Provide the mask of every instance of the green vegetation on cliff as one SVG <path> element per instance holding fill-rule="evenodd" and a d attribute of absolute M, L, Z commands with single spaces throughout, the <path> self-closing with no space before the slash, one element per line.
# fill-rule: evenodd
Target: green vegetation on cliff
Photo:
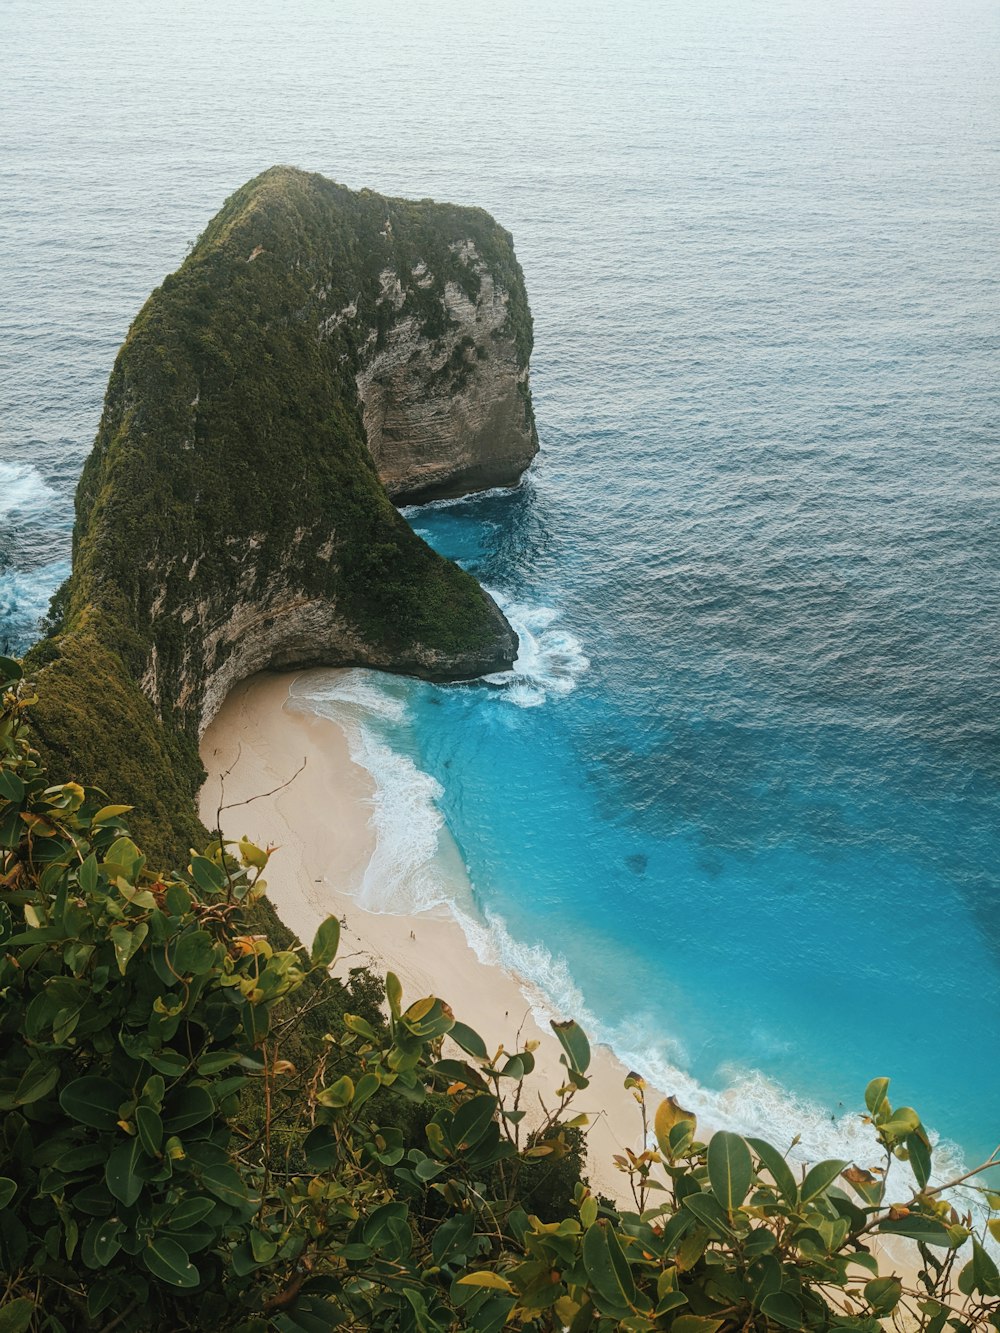
<path fill-rule="evenodd" d="M 237 191 L 208 227 L 182 266 L 154 292 L 132 325 L 110 378 L 100 430 L 78 487 L 72 578 L 56 599 L 53 632 L 30 659 L 45 683 L 36 728 L 54 773 L 121 790 L 141 810 L 139 830 L 154 854 L 189 847 L 197 827 L 190 812 L 201 772 L 196 749 L 199 730 L 239 679 L 270 666 L 361 664 L 443 679 L 471 676 L 510 665 L 517 641 L 495 605 L 470 576 L 434 553 L 415 535 L 388 499 L 367 448 L 356 383 L 361 347 L 377 347 L 394 320 L 413 317 L 425 341 L 446 332 L 445 287 L 455 284 L 473 299 L 487 270 L 509 295 L 507 321 L 527 364 L 532 325 L 509 235 L 481 210 L 389 199 L 287 168 L 274 168 Z M 408 285 L 402 305 L 387 296 L 382 274 L 422 266 L 427 276 Z M 479 258 L 475 267 L 464 260 L 470 242 Z"/>
<path fill-rule="evenodd" d="M 130 811 L 89 786 L 50 783 L 28 733 L 33 696 L 16 663 L 0 658 L 0 1324 L 1 1333 L 213 1331 L 220 1333 L 322 1333 L 331 1329 L 409 1333 L 563 1332 L 774 1333 L 778 1330 L 983 1330 L 1000 1328 L 1000 1274 L 985 1244 L 1000 1197 L 983 1190 L 980 1217 L 960 1216 L 932 1182 L 933 1149 L 915 1111 L 889 1104 L 887 1079 L 873 1079 L 864 1096 L 872 1134 L 870 1163 L 827 1161 L 796 1171 L 775 1145 L 724 1131 L 701 1143 L 694 1116 L 670 1098 L 649 1114 L 642 1079 L 628 1075 L 648 1149 L 619 1157 L 624 1207 L 594 1195 L 579 1174 L 580 1117 L 573 1117 L 573 1098 L 588 1086 L 589 1044 L 575 1022 L 552 1024 L 563 1048 L 564 1082 L 537 1112 L 531 1048 L 493 1051 L 436 996 L 405 1003 L 398 979 L 354 974 L 346 987 L 327 975 L 338 946 L 339 923 L 327 919 L 309 949 L 255 931 L 269 854 L 247 842 L 215 842 L 164 874 L 153 870 L 128 831 Z M 920 1257 L 920 1277 L 902 1280 L 871 1253 L 874 1240 L 909 1237 Z M 908 1163 L 911 1185 L 894 1204 L 887 1197 L 885 1170 L 895 1157 Z"/>

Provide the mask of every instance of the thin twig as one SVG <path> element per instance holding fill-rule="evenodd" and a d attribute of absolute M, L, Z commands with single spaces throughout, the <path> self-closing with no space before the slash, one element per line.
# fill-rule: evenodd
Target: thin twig
<path fill-rule="evenodd" d="M 248 805 L 256 801 L 278 793 L 288 787 L 301 773 L 307 767 L 307 758 L 304 758 L 301 765 L 291 777 L 271 790 L 263 792 L 240 801 L 218 806 L 218 817 L 224 811 Z"/>

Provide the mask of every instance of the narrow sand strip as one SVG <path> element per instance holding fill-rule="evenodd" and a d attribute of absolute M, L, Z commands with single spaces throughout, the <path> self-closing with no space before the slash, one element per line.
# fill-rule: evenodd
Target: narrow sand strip
<path fill-rule="evenodd" d="M 322 919 L 334 913 L 345 921 L 337 970 L 344 975 L 351 966 L 366 965 L 380 975 L 391 969 L 401 978 L 406 1003 L 433 993 L 450 1004 L 457 1017 L 481 1033 L 488 1046 L 515 1048 L 519 1040 L 537 1040 L 536 1064 L 523 1105 L 540 1118 L 539 1093 L 549 1107 L 557 1101 L 553 1092 L 562 1082 L 561 1047 L 550 1031 L 536 1023 L 520 981 L 500 968 L 480 962 L 451 913 L 443 908 L 408 916 L 374 913 L 364 910 L 347 890 L 358 885 L 376 843 L 369 822 L 374 785 L 368 772 L 351 761 L 344 732 L 332 721 L 284 706 L 296 674 L 256 676 L 233 691 L 202 740 L 201 756 L 209 776 L 200 795 L 201 817 L 209 827 L 215 827 L 223 776 L 224 789 L 222 827 L 229 837 L 246 836 L 258 844 L 279 846 L 268 869 L 268 894 L 282 921 L 308 945 Z M 575 1099 L 572 1112 L 589 1114 L 589 1173 L 592 1186 L 613 1198 L 621 1196 L 625 1180 L 612 1163 L 612 1154 L 643 1149 L 639 1108 L 623 1085 L 627 1070 L 608 1047 L 594 1046 L 589 1088 Z M 466 873 L 456 852 L 441 871 L 449 877 Z M 649 1092 L 650 1107 L 655 1108 L 661 1094 Z"/>

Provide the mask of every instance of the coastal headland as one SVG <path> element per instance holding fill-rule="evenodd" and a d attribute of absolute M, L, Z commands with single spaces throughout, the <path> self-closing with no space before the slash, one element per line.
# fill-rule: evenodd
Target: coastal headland
<path fill-rule="evenodd" d="M 101 424 L 77 490 L 72 575 L 54 599 L 47 636 L 30 657 L 41 698 L 34 726 L 52 772 L 116 790 L 137 808 L 137 830 L 156 853 L 183 851 L 199 839 L 193 804 L 202 776 L 196 743 L 231 688 L 261 669 L 355 664 L 447 681 L 507 668 L 517 655 L 517 638 L 493 599 L 465 572 L 430 549 L 411 529 L 389 498 L 429 498 L 515 482 L 538 449 L 527 374 L 533 332 L 523 280 L 509 234 L 482 210 L 352 191 L 318 175 L 276 166 L 237 190 L 207 227 L 182 265 L 153 292 L 129 330 L 110 377 Z"/>

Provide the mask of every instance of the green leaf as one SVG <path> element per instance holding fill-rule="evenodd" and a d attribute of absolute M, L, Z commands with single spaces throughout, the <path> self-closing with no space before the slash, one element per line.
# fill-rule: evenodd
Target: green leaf
<path fill-rule="evenodd" d="M 172 960 L 174 969 L 181 974 L 203 975 L 209 971 L 214 963 L 216 946 L 213 937 L 206 931 L 198 929 L 189 931 L 179 937 L 174 947 Z"/>
<path fill-rule="evenodd" d="M 685 1196 L 682 1201 L 682 1206 L 686 1208 L 718 1238 L 732 1235 L 732 1229 L 728 1222 L 729 1213 L 714 1195 L 706 1192 L 697 1191 Z"/>
<path fill-rule="evenodd" d="M 463 1103 L 455 1114 L 451 1130 L 453 1142 L 457 1150 L 464 1151 L 471 1149 L 482 1140 L 493 1120 L 498 1104 L 495 1098 L 487 1094 L 480 1094 Z"/>
<path fill-rule="evenodd" d="M 398 1021 L 401 1015 L 402 995 L 402 985 L 396 974 L 390 971 L 386 975 L 385 985 L 387 998 L 393 1020 Z"/>
<path fill-rule="evenodd" d="M 119 1108 L 128 1096 L 122 1088 L 108 1080 L 98 1076 L 87 1075 L 75 1080 L 62 1089 L 59 1099 L 62 1109 L 73 1119 L 92 1128 L 100 1130 L 114 1130 L 120 1117 Z"/>
<path fill-rule="evenodd" d="M 599 1221 L 585 1231 L 582 1246 L 582 1258 L 588 1276 L 598 1294 L 614 1308 L 614 1312 L 624 1314 L 628 1312 L 630 1300 L 622 1284 L 621 1277 L 610 1247 L 610 1237 L 613 1233 L 606 1223 Z M 634 1299 L 634 1285 L 626 1262 L 625 1266 L 631 1291 L 631 1299 Z M 620 1256 L 620 1247 L 615 1237 L 615 1246 Z"/>
<path fill-rule="evenodd" d="M 905 1143 L 909 1154 L 910 1165 L 921 1191 L 925 1189 L 929 1181 L 931 1170 L 931 1149 L 925 1134 L 921 1131 L 917 1131 L 907 1136 Z"/>
<path fill-rule="evenodd" d="M 238 1052 L 222 1050 L 223 1051 L 210 1051 L 198 1057 L 196 1064 L 198 1073 L 202 1075 L 212 1075 L 233 1064 L 240 1058 Z"/>
<path fill-rule="evenodd" d="M 188 1289 L 198 1286 L 200 1279 L 199 1272 L 191 1262 L 183 1248 L 175 1241 L 165 1236 L 155 1236 L 143 1252 L 143 1259 L 148 1269 L 159 1279 L 169 1284 L 181 1288 Z"/>
<path fill-rule="evenodd" d="M 313 965 L 329 967 L 335 959 L 339 944 L 341 927 L 338 918 L 334 916 L 330 916 L 323 921 L 317 931 L 312 946 L 310 957 Z"/>
<path fill-rule="evenodd" d="M 19 1297 L 9 1301 L 5 1301 L 0 1311 L 0 1333 L 25 1333 L 32 1321 L 35 1309 L 34 1301 L 26 1297 Z M 0 658 L 0 666 L 9 659 Z"/>
<path fill-rule="evenodd" d="M 794 1209 L 798 1203 L 798 1188 L 791 1170 L 787 1162 L 777 1149 L 764 1140 L 756 1138 L 748 1138 L 747 1141 L 760 1160 L 762 1165 L 771 1177 L 779 1193 L 788 1205 Z"/>
<path fill-rule="evenodd" d="M 171 1211 L 169 1217 L 169 1229 L 173 1231 L 183 1231 L 198 1224 L 211 1214 L 218 1206 L 215 1200 L 202 1196 L 189 1196 L 182 1199 Z"/>
<path fill-rule="evenodd" d="M 176 881 L 167 887 L 165 894 L 166 905 L 170 914 L 177 917 L 182 917 L 191 909 L 193 898 L 187 886 L 180 882 Z"/>
<path fill-rule="evenodd" d="M 28 1105 L 40 1100 L 53 1090 L 58 1082 L 60 1071 L 58 1065 L 46 1065 L 35 1059 L 28 1067 L 17 1084 L 14 1095 L 14 1103 L 19 1106 Z"/>
<path fill-rule="evenodd" d="M 303 1148 L 307 1164 L 311 1170 L 318 1172 L 327 1171 L 337 1164 L 340 1159 L 339 1145 L 326 1124 L 318 1124 L 310 1131 L 303 1142 Z"/>
<path fill-rule="evenodd" d="M 865 1092 L 865 1100 L 866 1106 L 872 1116 L 877 1116 L 886 1100 L 890 1079 L 885 1077 L 881 1077 L 870 1080 Z"/>
<path fill-rule="evenodd" d="M 796 1330 L 800 1333 L 803 1328 L 803 1313 L 802 1308 L 798 1301 L 788 1292 L 780 1291 L 763 1298 L 760 1309 L 769 1319 L 782 1326 Z"/>
<path fill-rule="evenodd" d="M 25 784 L 17 774 L 8 769 L 0 768 L 0 797 L 18 805 L 23 799 L 25 790 Z"/>
<path fill-rule="evenodd" d="M 362 1234 L 364 1242 L 380 1252 L 383 1258 L 394 1263 L 403 1259 L 410 1253 L 412 1243 L 407 1206 L 398 1200 L 377 1207 L 365 1223 Z"/>
<path fill-rule="evenodd" d="M 17 1185 L 15 1181 L 7 1177 L 0 1177 L 0 1209 L 5 1209 L 14 1197 L 17 1191 Z"/>
<path fill-rule="evenodd" d="M 135 1117 L 139 1140 L 143 1149 L 147 1155 L 154 1158 L 158 1157 L 163 1135 L 163 1126 L 160 1116 L 151 1107 L 141 1105 L 136 1108 Z"/>
<path fill-rule="evenodd" d="M 100 809 L 92 819 L 92 826 L 96 827 L 100 825 L 117 823 L 120 816 L 131 811 L 133 807 L 129 805 L 108 805 Z"/>
<path fill-rule="evenodd" d="M 121 1249 L 124 1224 L 119 1220 L 114 1218 L 94 1219 L 86 1229 L 81 1249 L 81 1258 L 86 1267 L 94 1270 L 106 1267 Z"/>
<path fill-rule="evenodd" d="M 92 852 L 82 864 L 77 874 L 78 883 L 82 892 L 88 897 L 93 895 L 96 891 L 99 877 L 97 858 Z"/>
<path fill-rule="evenodd" d="M 716 1333 L 724 1327 L 726 1320 L 708 1316 L 690 1315 L 681 1315 L 672 1322 L 670 1326 L 672 1333 Z"/>
<path fill-rule="evenodd" d="M 350 1031 L 365 1038 L 370 1041 L 378 1041 L 378 1035 L 367 1020 L 362 1017 L 345 1012 L 343 1020 L 345 1027 Z"/>
<path fill-rule="evenodd" d="M 485 1043 L 479 1034 L 466 1024 L 456 1021 L 448 1032 L 449 1038 L 453 1040 L 468 1054 L 478 1059 L 488 1059 L 488 1053 Z"/>
<path fill-rule="evenodd" d="M 212 861 L 202 856 L 194 856 L 190 868 L 192 876 L 200 888 L 213 897 L 226 886 L 227 878 L 224 871 Z"/>
<path fill-rule="evenodd" d="M 825 1192 L 837 1179 L 846 1166 L 850 1165 L 847 1161 L 834 1159 L 827 1159 L 818 1163 L 808 1171 L 802 1183 L 801 1190 L 801 1198 L 804 1203 Z"/>
<path fill-rule="evenodd" d="M 570 1070 L 582 1075 L 586 1073 L 591 1057 L 590 1045 L 585 1033 L 573 1019 L 560 1022 L 552 1020 L 551 1026 L 564 1049 L 566 1059 Z"/>
<path fill-rule="evenodd" d="M 742 1137 L 731 1132 L 719 1131 L 712 1135 L 708 1145 L 707 1162 L 709 1181 L 716 1198 L 729 1215 L 736 1211 L 744 1201 L 749 1191 L 753 1175 L 753 1164 L 749 1148 Z"/>
<path fill-rule="evenodd" d="M 946 1247 L 950 1246 L 950 1237 L 944 1225 L 935 1219 L 917 1214 L 895 1219 L 888 1219 L 879 1224 L 878 1231 L 881 1234 L 897 1235 L 920 1241 L 925 1244 Z"/>
<path fill-rule="evenodd" d="M 322 1105 L 334 1109 L 341 1109 L 350 1105 L 354 1097 L 355 1091 L 355 1084 L 349 1075 L 344 1075 L 329 1086 L 317 1093 L 317 1101 Z"/>
<path fill-rule="evenodd" d="M 780 1262 L 772 1254 L 766 1254 L 755 1260 L 748 1269 L 748 1277 L 751 1285 L 750 1294 L 752 1302 L 759 1309 L 763 1300 L 781 1289 L 782 1271 Z"/>
<path fill-rule="evenodd" d="M 148 926 L 145 921 L 140 921 L 132 928 L 122 925 L 116 925 L 112 927 L 110 933 L 120 974 L 124 976 L 130 959 L 141 946 L 148 932 Z"/>
<path fill-rule="evenodd" d="M 137 1137 L 121 1144 L 113 1150 L 108 1159 L 105 1170 L 106 1183 L 112 1195 L 126 1206 L 130 1206 L 136 1202 L 142 1192 L 144 1181 L 140 1171 L 140 1164 L 143 1159 L 142 1147 Z"/>
<path fill-rule="evenodd" d="M 895 1138 L 902 1138 L 921 1129 L 919 1117 L 914 1109 L 910 1107 L 900 1107 L 892 1113 L 891 1117 L 879 1123 L 879 1129 L 882 1134 Z"/>
<path fill-rule="evenodd" d="M 487 1088 L 485 1081 L 471 1065 L 463 1061 L 451 1059 L 445 1059 L 436 1062 L 430 1066 L 432 1072 L 439 1074 L 452 1083 L 459 1082 L 464 1083 L 469 1087 L 485 1092 Z"/>
<path fill-rule="evenodd" d="M 447 1263 L 461 1263 L 465 1261 L 472 1250 L 475 1222 L 473 1215 L 466 1213 L 447 1218 L 435 1231 L 432 1238 L 432 1254 L 435 1265 L 441 1266 Z"/>
<path fill-rule="evenodd" d="M 17 660 L 6 656 L 0 656 L 0 684 L 7 685 L 23 679 L 23 668 Z"/>
<path fill-rule="evenodd" d="M 142 1058 L 158 1072 L 170 1078 L 177 1078 L 183 1075 L 189 1063 L 184 1056 L 170 1048 L 164 1048 L 159 1051 L 145 1053 Z"/>
<path fill-rule="evenodd" d="M 277 1243 L 257 1230 L 253 1228 L 250 1232 L 250 1240 L 251 1250 L 255 1261 L 259 1264 L 267 1263 L 273 1258 L 278 1248 Z"/>
<path fill-rule="evenodd" d="M 120 1294 L 121 1288 L 121 1283 L 119 1275 L 95 1277 L 88 1285 L 87 1298 L 87 1312 L 91 1320 L 96 1320 L 98 1316 L 112 1304 Z"/>
<path fill-rule="evenodd" d="M 381 1085 L 381 1081 L 377 1073 L 368 1070 L 358 1081 L 355 1087 L 353 1102 L 355 1109 L 359 1108 L 376 1093 Z"/>
<path fill-rule="evenodd" d="M 253 1252 L 248 1242 L 244 1241 L 237 1246 L 231 1253 L 230 1260 L 234 1273 L 239 1277 L 244 1277 L 251 1273 L 259 1266 L 253 1255 Z"/>
<path fill-rule="evenodd" d="M 163 1127 L 168 1134 L 178 1134 L 214 1116 L 216 1111 L 215 1103 L 206 1088 L 196 1085 L 191 1085 L 180 1090 L 169 1098 L 164 1108 Z"/>
<path fill-rule="evenodd" d="M 121 868 L 127 880 L 134 881 L 145 862 L 145 858 L 130 838 L 122 837 L 114 842 L 105 855 L 105 865 Z"/>
<path fill-rule="evenodd" d="M 978 1291 L 985 1296 L 995 1296 L 1000 1294 L 1000 1274 L 994 1261 L 977 1239 L 973 1238 L 972 1242 L 973 1250 L 972 1267 L 974 1280 Z"/>
<path fill-rule="evenodd" d="M 865 1298 L 872 1307 L 875 1314 L 880 1317 L 890 1314 L 900 1300 L 902 1293 L 902 1284 L 900 1280 L 894 1277 L 879 1277 L 870 1281 L 865 1285 L 864 1292 Z"/>
<path fill-rule="evenodd" d="M 201 1183 L 215 1196 L 232 1207 L 245 1208 L 252 1200 L 240 1175 L 230 1166 L 220 1164 L 206 1167 L 201 1174 Z"/>
<path fill-rule="evenodd" d="M 661 1317 L 673 1310 L 687 1304 L 687 1297 L 681 1292 L 677 1290 L 666 1291 L 655 1307 L 655 1316 Z"/>

